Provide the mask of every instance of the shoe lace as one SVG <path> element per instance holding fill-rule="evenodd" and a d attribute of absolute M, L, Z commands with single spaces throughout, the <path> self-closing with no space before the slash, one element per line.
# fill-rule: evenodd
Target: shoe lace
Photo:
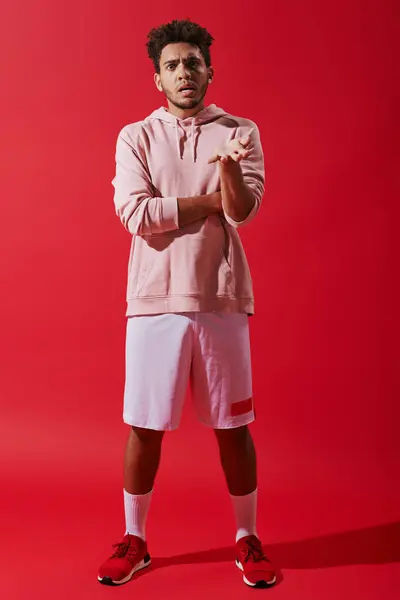
<path fill-rule="evenodd" d="M 112 558 L 121 558 L 125 557 L 129 560 L 131 560 L 137 552 L 138 549 L 136 545 L 129 542 L 122 541 L 112 545 L 117 550 L 113 553 Z"/>
<path fill-rule="evenodd" d="M 267 558 L 260 544 L 255 540 L 246 540 L 247 549 L 243 549 L 244 557 L 244 561 L 246 562 L 250 559 L 254 562 L 268 561 Z"/>

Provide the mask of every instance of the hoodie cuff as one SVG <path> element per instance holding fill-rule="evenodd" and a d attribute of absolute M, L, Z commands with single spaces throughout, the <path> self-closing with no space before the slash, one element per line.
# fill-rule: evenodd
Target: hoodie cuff
<path fill-rule="evenodd" d="M 259 204 L 257 200 L 256 199 L 253 207 L 250 212 L 244 220 L 240 221 L 239 222 L 234 220 L 224 211 L 224 215 L 227 222 L 232 226 L 236 228 L 240 227 L 250 222 L 254 217 L 258 210 L 259 206 Z"/>
<path fill-rule="evenodd" d="M 161 199 L 162 205 L 162 227 L 163 231 L 170 231 L 179 229 L 178 201 L 176 197 L 167 197 Z"/>

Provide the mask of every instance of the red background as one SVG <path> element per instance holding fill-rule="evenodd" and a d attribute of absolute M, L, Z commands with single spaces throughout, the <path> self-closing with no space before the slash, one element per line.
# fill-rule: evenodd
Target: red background
<path fill-rule="evenodd" d="M 396 97 L 395 2 L 367 1 L 328 1 L 206 2 L 200 5 L 83 0 L 66 2 L 3 0 L 1 11 L 2 120 L 1 283 L 1 494 L 1 598 L 48 598 L 163 597 L 176 600 L 229 594 L 232 599 L 250 596 L 233 564 L 233 518 L 212 432 L 196 423 L 188 402 L 181 428 L 167 437 L 147 528 L 155 570 L 116 591 L 96 584 L 97 567 L 123 533 L 122 464 L 127 428 L 122 422 L 126 274 L 130 237 L 115 215 L 112 200 L 116 135 L 124 125 L 142 119 L 165 101 L 152 83 L 152 67 L 144 48 L 147 30 L 171 19 L 189 17 L 207 27 L 215 38 L 212 55 L 216 74 L 207 99 L 230 112 L 255 120 L 261 131 L 268 177 L 262 212 L 241 234 L 251 265 L 256 296 L 256 315 L 251 321 L 257 423 L 252 428 L 259 459 L 259 529 L 269 554 L 281 568 L 281 584 L 266 593 L 277 598 L 392 600 L 399 597 L 400 522 L 398 407 L 399 345 L 395 200 L 395 162 L 398 157 Z"/>

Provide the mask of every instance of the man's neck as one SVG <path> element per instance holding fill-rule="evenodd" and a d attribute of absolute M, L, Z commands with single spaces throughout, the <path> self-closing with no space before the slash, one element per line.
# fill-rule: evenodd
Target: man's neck
<path fill-rule="evenodd" d="M 167 109 L 170 113 L 178 118 L 183 120 L 187 118 L 192 117 L 199 112 L 204 109 L 204 103 L 201 103 L 195 107 L 191 109 L 181 109 L 168 102 L 168 107 Z"/>

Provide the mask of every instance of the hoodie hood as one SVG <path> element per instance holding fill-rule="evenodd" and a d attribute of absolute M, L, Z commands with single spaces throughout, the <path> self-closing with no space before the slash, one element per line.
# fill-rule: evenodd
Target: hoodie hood
<path fill-rule="evenodd" d="M 183 144 L 181 144 L 181 137 L 186 137 L 186 127 L 190 127 L 190 131 L 192 158 L 194 163 L 196 160 L 196 140 L 201 131 L 201 126 L 214 121 L 227 114 L 224 110 L 218 107 L 214 103 L 203 109 L 193 116 L 181 119 L 173 115 L 164 107 L 159 108 L 151 113 L 146 120 L 158 120 L 175 129 L 176 143 L 177 151 L 180 158 L 183 159 Z"/>

